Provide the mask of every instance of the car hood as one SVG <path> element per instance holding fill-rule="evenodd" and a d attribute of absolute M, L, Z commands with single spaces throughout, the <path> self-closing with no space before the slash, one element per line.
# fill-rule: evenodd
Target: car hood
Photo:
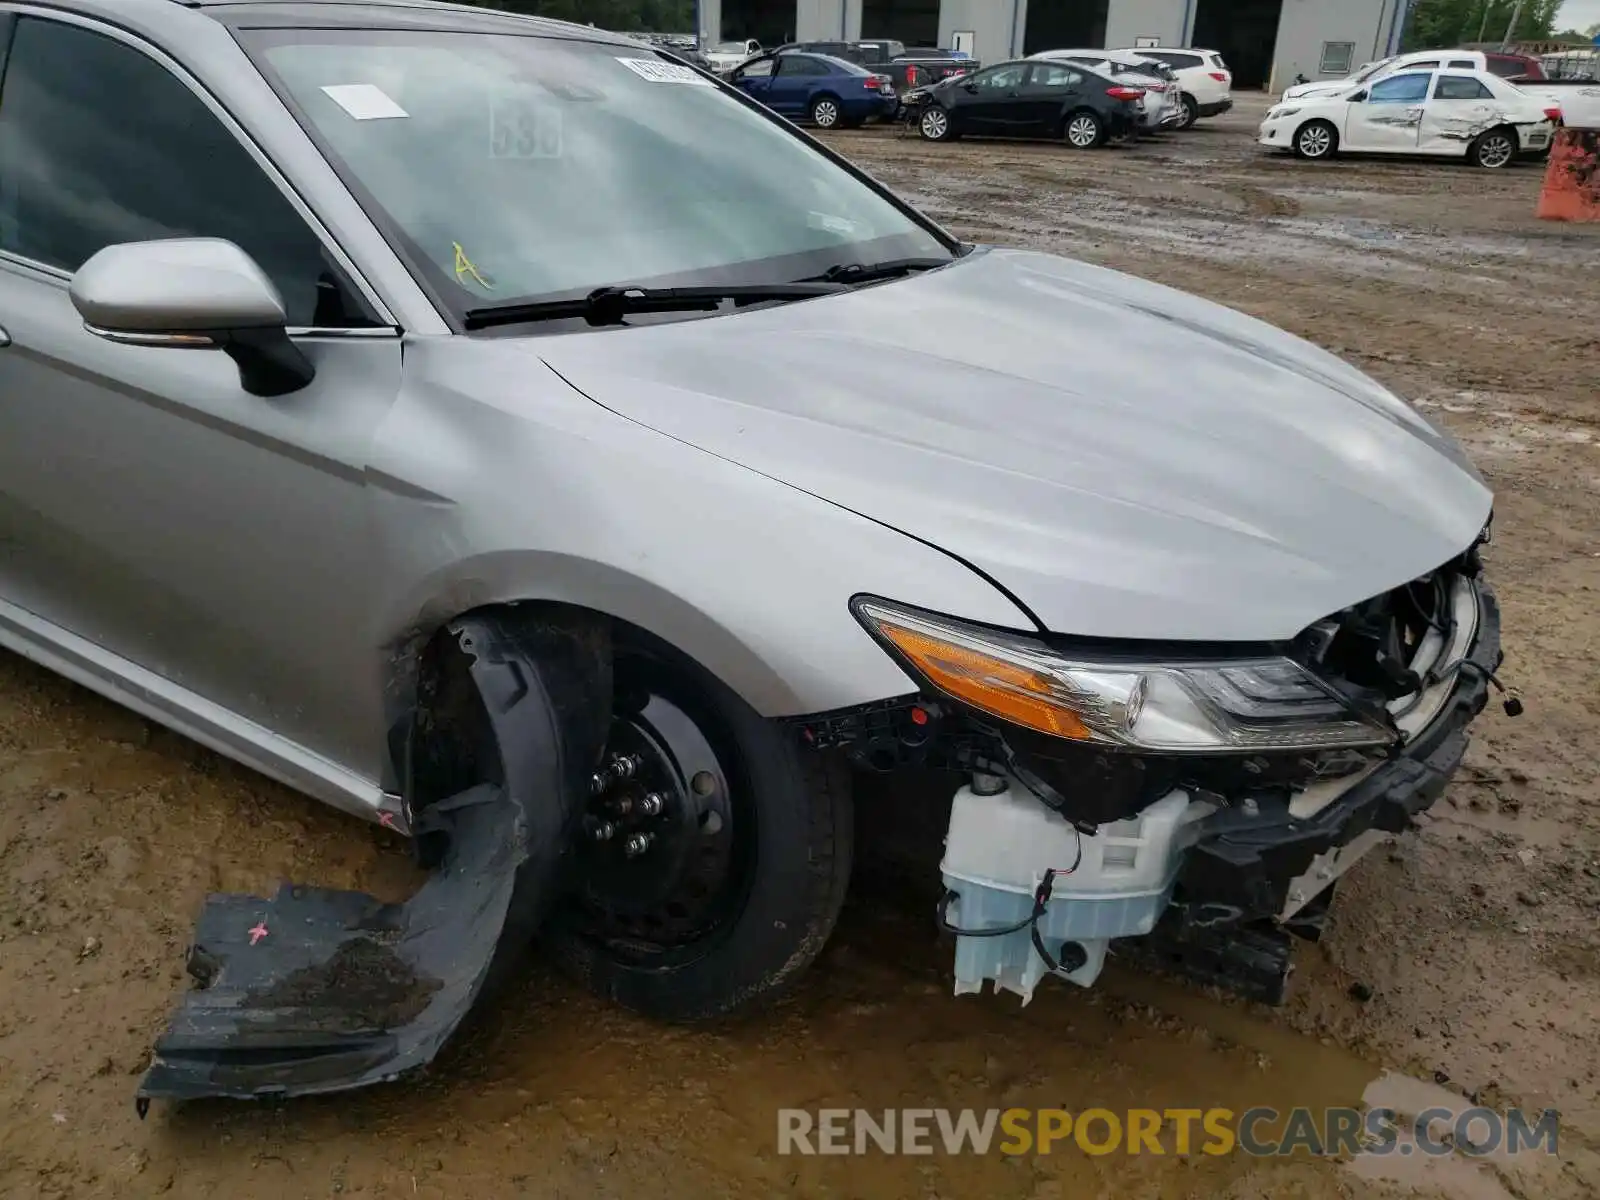
<path fill-rule="evenodd" d="M 616 330 L 517 339 L 577 389 L 620 415 L 938 546 L 987 574 L 1053 631 L 1099 637 L 1242 641 L 1288 639 L 1324 616 L 1424 574 L 1471 546 L 1489 517 L 1492 495 L 1457 446 L 1390 392 L 1328 353 L 1230 309 L 1120 273 L 1036 253 L 983 249 L 944 269 L 835 296 L 725 316 Z M 760 556 L 808 539 L 805 528 L 773 529 L 771 545 L 730 549 L 730 562 L 758 572 Z M 682 509 L 684 537 L 717 537 L 717 513 L 696 511 L 693 496 L 662 496 Z"/>
<path fill-rule="evenodd" d="M 1357 85 L 1346 80 L 1332 83 L 1313 83 L 1291 87 L 1284 92 L 1281 101 L 1330 98 L 1355 89 Z"/>

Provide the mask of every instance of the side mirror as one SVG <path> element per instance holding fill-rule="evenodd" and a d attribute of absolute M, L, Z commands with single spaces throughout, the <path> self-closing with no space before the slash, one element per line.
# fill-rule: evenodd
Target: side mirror
<path fill-rule="evenodd" d="M 1354 103 L 1360 103 L 1365 102 L 1368 98 L 1369 93 L 1365 90 L 1361 90 L 1349 97 L 1349 102 Z"/>
<path fill-rule="evenodd" d="M 276 288 L 250 256 L 233 243 L 218 239 L 172 239 L 117 244 L 104 248 L 82 265 L 71 281 L 70 296 L 89 332 L 111 341 L 135 345 L 222 349 L 237 364 L 244 390 L 258 396 L 279 396 L 302 389 L 313 380 L 316 369 L 286 334 L 286 313 Z"/>
<path fill-rule="evenodd" d="M 961 85 L 964 91 L 973 94 L 977 94 L 979 90 L 978 85 L 972 82 L 966 82 Z"/>

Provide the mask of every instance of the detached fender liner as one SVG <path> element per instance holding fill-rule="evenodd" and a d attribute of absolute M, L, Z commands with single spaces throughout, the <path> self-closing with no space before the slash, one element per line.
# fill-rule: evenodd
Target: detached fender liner
<path fill-rule="evenodd" d="M 270 900 L 241 895 L 212 895 L 202 912 L 187 966 L 197 986 L 185 995 L 137 1092 L 141 1114 L 151 1099 L 256 1098 L 335 1092 L 397 1078 L 430 1062 L 480 998 L 531 941 L 556 899 L 573 830 L 607 729 L 611 704 L 610 652 L 606 627 L 598 617 L 544 623 L 532 610 L 481 614 L 456 621 L 447 631 L 468 661 L 470 680 L 481 699 L 499 756 L 495 778 L 433 803 L 420 814 L 415 833 L 427 843 L 444 845 L 435 871 L 410 901 L 389 905 L 362 893 L 286 885 Z"/>

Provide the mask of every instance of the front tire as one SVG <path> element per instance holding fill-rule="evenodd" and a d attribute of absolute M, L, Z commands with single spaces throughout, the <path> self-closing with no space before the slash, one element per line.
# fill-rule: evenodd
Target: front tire
<path fill-rule="evenodd" d="M 1475 139 L 1468 148 L 1467 159 L 1473 166 L 1488 169 L 1503 169 L 1513 165 L 1520 152 L 1520 140 L 1515 131 L 1507 127 L 1499 127 L 1485 132 Z"/>
<path fill-rule="evenodd" d="M 1293 148 L 1296 156 L 1309 161 L 1323 161 L 1331 158 L 1338 152 L 1339 136 L 1336 127 L 1326 120 L 1313 120 L 1302 126 L 1294 135 Z"/>
<path fill-rule="evenodd" d="M 655 844 L 637 857 L 626 857 L 619 845 L 626 826 L 601 843 L 594 840 L 595 819 L 607 819 L 623 796 L 598 798 L 592 811 L 577 854 L 578 890 L 546 936 L 556 961 L 598 994 L 645 1015 L 673 1022 L 710 1019 L 783 990 L 811 963 L 829 937 L 844 898 L 852 863 L 854 825 L 848 775 L 841 763 L 803 747 L 792 731 L 760 716 L 711 674 L 667 651 L 618 652 L 616 718 L 607 757 L 618 751 L 644 759 L 633 791 L 636 814 L 640 795 L 665 794 L 670 808 L 654 824 Z"/>
<path fill-rule="evenodd" d="M 920 136 L 925 140 L 940 142 L 954 140 L 955 136 L 953 125 L 950 115 L 945 109 L 936 104 L 928 104 L 918 119 L 918 128 Z"/>
<path fill-rule="evenodd" d="M 1085 110 L 1069 114 L 1063 125 L 1063 138 L 1071 148 L 1083 150 L 1097 148 L 1103 145 L 1106 139 L 1105 125 L 1095 113 Z"/>
<path fill-rule="evenodd" d="M 833 129 L 841 126 L 842 118 L 840 102 L 832 96 L 819 96 L 813 100 L 810 109 L 810 119 L 815 126 L 822 129 Z"/>

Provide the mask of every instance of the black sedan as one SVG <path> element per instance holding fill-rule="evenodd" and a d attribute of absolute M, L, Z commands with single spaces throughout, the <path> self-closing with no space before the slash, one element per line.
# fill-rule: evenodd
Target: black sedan
<path fill-rule="evenodd" d="M 906 94 L 907 111 L 926 140 L 947 141 L 966 134 L 991 137 L 1059 138 L 1075 149 L 1089 149 L 1136 134 L 1139 120 L 1136 103 L 1143 91 L 1078 66 L 1043 60 L 1025 60 L 996 65 L 969 76 L 955 78 Z"/>

